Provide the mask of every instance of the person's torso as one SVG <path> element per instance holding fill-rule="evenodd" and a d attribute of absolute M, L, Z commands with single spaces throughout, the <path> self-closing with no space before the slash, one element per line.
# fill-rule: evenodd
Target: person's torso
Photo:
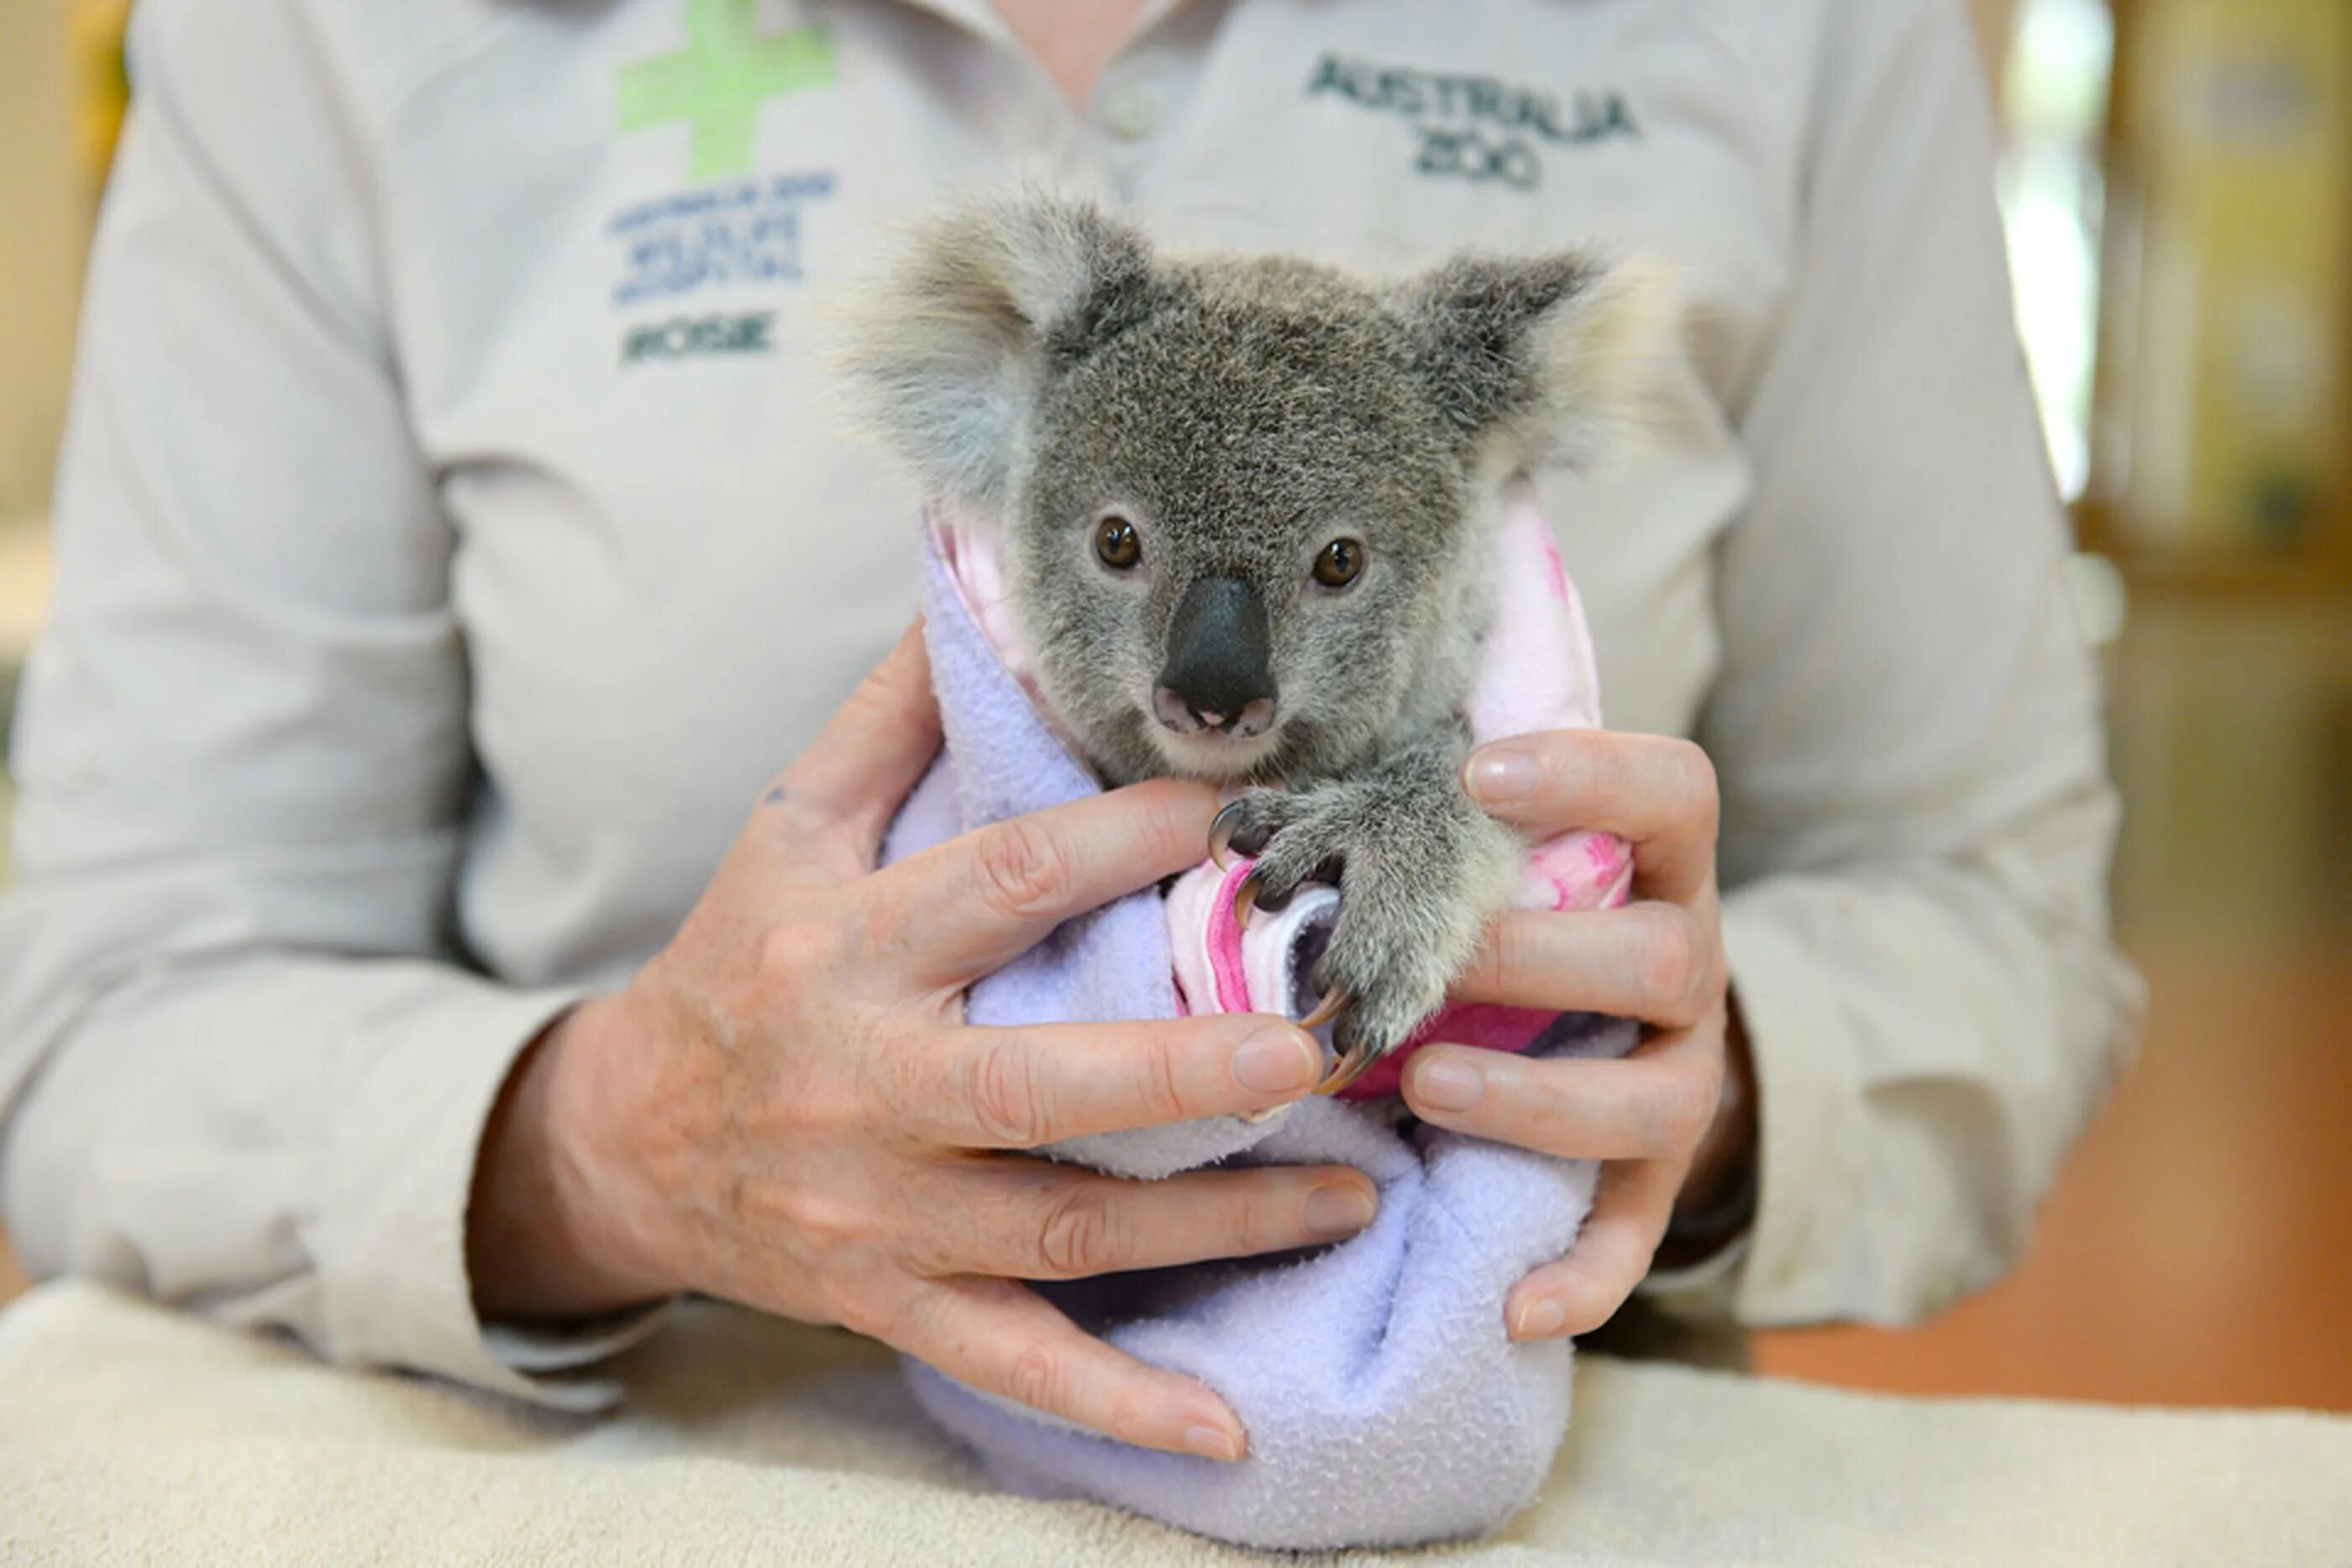
<path fill-rule="evenodd" d="M 1467 247 L 1516 252 L 1599 242 L 1677 268 L 1696 319 L 1671 416 L 1643 451 L 1592 476 L 1545 475 L 1541 497 L 1591 614 L 1611 724 L 1687 734 L 1716 670 L 1711 545 L 1743 504 L 1749 479 L 1733 428 L 1792 261 L 1811 8 L 1675 0 L 1498 0 L 1443 7 L 1412 0 L 1203 0 L 1164 5 L 1078 113 L 975 1 L 929 7 L 897 0 L 632 0 L 584 5 L 420 0 L 344 39 L 381 111 L 376 208 L 398 367 L 417 438 L 461 538 L 452 572 L 473 675 L 472 736 L 484 770 L 458 902 L 462 935 L 492 972 L 526 983 L 619 971 L 662 943 L 699 891 L 762 780 L 801 748 L 911 616 L 916 598 L 915 492 L 882 454 L 845 433 L 818 360 L 825 293 L 856 277 L 892 225 L 962 192 L 1023 179 L 1102 196 L 1182 247 L 1295 252 L 1392 272 Z"/>

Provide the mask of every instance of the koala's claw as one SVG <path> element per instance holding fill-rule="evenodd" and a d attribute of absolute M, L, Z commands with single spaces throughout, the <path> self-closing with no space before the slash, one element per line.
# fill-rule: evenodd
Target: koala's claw
<path fill-rule="evenodd" d="M 1319 1087 L 1324 1094 L 1339 1092 L 1395 1051 L 1444 1003 L 1448 984 L 1474 951 L 1486 915 L 1514 882 L 1524 845 L 1466 800 L 1450 763 L 1423 781 L 1405 776 L 1244 794 L 1211 826 L 1212 843 L 1236 857 L 1229 897 L 1235 923 L 1245 929 L 1255 913 L 1279 910 L 1310 883 L 1339 887 L 1339 910 L 1314 972 L 1318 998 L 1304 1025 L 1319 1032 L 1328 1027 L 1339 1058 Z"/>
<path fill-rule="evenodd" d="M 1370 1049 L 1360 1042 L 1347 1049 L 1325 1081 L 1313 1092 L 1321 1096 L 1335 1095 L 1349 1087 L 1386 1053 Z"/>
<path fill-rule="evenodd" d="M 1335 988 L 1324 992 L 1314 1009 L 1299 1022 L 1299 1027 L 1310 1032 L 1334 1021 L 1354 1003 L 1353 995 L 1342 988 Z"/>
<path fill-rule="evenodd" d="M 1262 884 L 1259 873 L 1254 870 L 1245 874 L 1235 887 L 1233 897 L 1232 909 L 1237 927 L 1246 930 L 1251 914 L 1255 911 L 1258 894 Z"/>
<path fill-rule="evenodd" d="M 1246 931 L 1251 915 L 1259 911 L 1278 912 L 1288 904 L 1298 890 L 1297 883 L 1288 887 L 1270 886 L 1260 866 L 1245 873 L 1234 890 L 1232 910 L 1237 926 Z"/>
<path fill-rule="evenodd" d="M 1245 807 L 1244 799 L 1236 799 L 1220 810 L 1211 825 L 1207 846 L 1208 857 L 1221 872 L 1231 869 L 1228 855 L 1233 837 L 1240 825 Z"/>

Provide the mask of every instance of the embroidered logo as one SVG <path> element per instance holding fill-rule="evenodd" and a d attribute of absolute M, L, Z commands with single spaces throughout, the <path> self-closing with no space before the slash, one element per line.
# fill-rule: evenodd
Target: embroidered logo
<path fill-rule="evenodd" d="M 619 70 L 616 84 L 617 125 L 623 133 L 682 123 L 690 134 L 689 177 L 697 181 L 745 172 L 751 167 L 760 109 L 772 99 L 835 80 L 835 53 L 828 30 L 815 24 L 771 33 L 758 28 L 754 0 L 691 0 L 685 17 L 686 48 L 631 64 Z"/>
<path fill-rule="evenodd" d="M 617 213 L 607 224 L 608 236 L 619 246 L 622 273 L 614 289 L 613 305 L 621 308 L 671 300 L 709 287 L 798 282 L 803 278 L 803 214 L 809 204 L 833 196 L 835 176 L 823 170 L 714 183 L 636 204 Z"/>
<path fill-rule="evenodd" d="M 634 327 L 625 333 L 621 350 L 624 365 L 648 360 L 669 360 L 710 355 L 767 353 L 774 349 L 771 334 L 774 319 L 772 311 L 746 314 L 685 317 Z"/>
<path fill-rule="evenodd" d="M 1331 96 L 1367 110 L 1394 114 L 1410 121 L 1419 140 L 1414 169 L 1422 174 L 1531 190 L 1541 183 L 1541 146 L 1580 146 L 1641 134 L 1620 92 L 1577 90 L 1566 98 L 1486 76 L 1444 73 L 1383 66 L 1327 53 L 1318 63 L 1305 90 L 1308 99 Z"/>

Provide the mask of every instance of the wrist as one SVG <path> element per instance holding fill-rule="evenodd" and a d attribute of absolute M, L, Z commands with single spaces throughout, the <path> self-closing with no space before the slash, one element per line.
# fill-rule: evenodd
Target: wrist
<path fill-rule="evenodd" d="M 608 1131 L 621 1092 L 611 1065 L 627 1058 L 615 1050 L 643 1033 L 633 1024 L 630 995 L 625 992 L 583 1000 L 553 1021 L 518 1057 L 484 1130 L 467 1218 L 467 1255 L 476 1310 L 483 1319 L 559 1318 L 605 1312 L 658 1299 L 675 1289 L 636 1241 L 620 1198 L 623 1184 Z"/>

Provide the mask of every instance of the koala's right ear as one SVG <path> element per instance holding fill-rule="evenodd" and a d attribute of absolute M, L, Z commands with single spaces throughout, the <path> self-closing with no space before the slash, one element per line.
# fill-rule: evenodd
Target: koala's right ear
<path fill-rule="evenodd" d="M 1002 509 L 1027 430 L 1027 415 L 1040 385 L 1057 365 L 1066 363 L 1140 319 L 1151 306 L 1150 250 L 1142 235 L 1087 204 L 1035 194 L 982 199 L 932 217 L 913 230 L 902 255 L 849 302 L 835 354 L 863 418 L 914 466 L 933 495 L 986 510 Z"/>
<path fill-rule="evenodd" d="M 1684 317 L 1674 278 L 1651 262 L 1612 263 L 1591 252 L 1570 251 L 1526 257 L 1459 256 L 1408 283 L 1404 298 L 1415 362 L 1445 416 L 1475 443 L 1488 463 L 1502 470 L 1549 462 L 1581 462 L 1652 419 L 1664 370 L 1673 360 Z"/>

